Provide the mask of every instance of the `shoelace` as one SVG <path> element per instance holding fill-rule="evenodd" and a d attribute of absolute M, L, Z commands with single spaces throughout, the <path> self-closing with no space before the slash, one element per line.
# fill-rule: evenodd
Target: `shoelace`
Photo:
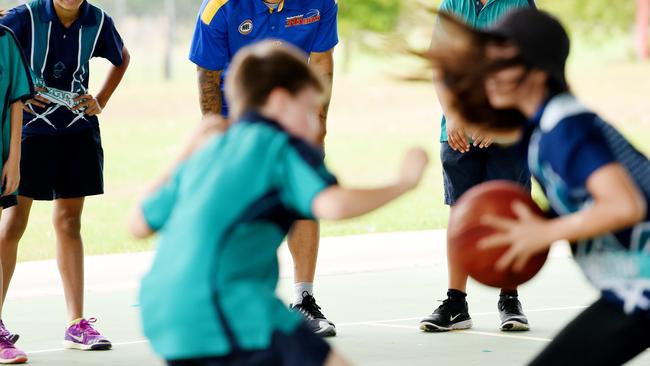
<path fill-rule="evenodd" d="M 506 296 L 501 302 L 501 310 L 509 314 L 518 313 L 520 312 L 519 307 L 519 302 L 517 297 L 510 296 Z"/>
<path fill-rule="evenodd" d="M 10 335 L 10 333 L 6 328 L 3 322 L 3 321 L 0 320 L 0 337 L 6 337 Z"/>
<path fill-rule="evenodd" d="M 9 340 L 7 336 L 0 336 L 0 349 L 14 349 L 15 347 L 13 343 Z"/>
<path fill-rule="evenodd" d="M 317 319 L 321 318 L 325 318 L 324 314 L 320 311 L 321 307 L 316 304 L 315 298 L 311 295 L 307 294 L 303 294 L 303 298 L 302 303 L 296 306 L 301 312 L 311 318 L 315 318 Z"/>
<path fill-rule="evenodd" d="M 458 302 L 458 300 L 452 300 L 451 298 L 447 298 L 444 300 L 436 300 L 442 304 L 433 312 L 436 314 L 440 313 L 444 311 L 451 306 L 455 305 L 454 304 L 454 302 Z"/>
<path fill-rule="evenodd" d="M 96 323 L 98 319 L 94 318 L 90 318 L 88 319 L 83 319 L 78 323 L 78 327 L 82 330 L 81 331 L 90 335 L 100 335 L 100 334 L 97 330 L 93 328 L 92 324 Z"/>
<path fill-rule="evenodd" d="M 451 300 L 448 298 L 444 300 L 436 300 L 442 304 L 437 308 L 435 309 L 434 313 L 439 313 L 443 311 L 448 307 Z"/>

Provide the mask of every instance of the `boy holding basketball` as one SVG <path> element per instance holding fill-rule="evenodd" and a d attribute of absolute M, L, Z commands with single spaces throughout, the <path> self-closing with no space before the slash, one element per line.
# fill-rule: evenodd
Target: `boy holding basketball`
<path fill-rule="evenodd" d="M 479 131 L 471 134 L 463 128 L 462 117 L 455 114 L 449 104 L 444 88 L 437 87 L 438 97 L 443 111 L 441 139 L 441 158 L 443 170 L 445 197 L 445 204 L 450 206 L 451 215 L 453 215 L 454 207 L 459 198 L 472 187 L 490 180 L 506 180 L 513 181 L 528 189 L 530 188 L 530 174 L 516 148 L 492 145 L 492 136 Z M 472 328 L 472 320 L 469 313 L 466 290 L 468 275 L 458 265 L 458 258 L 454 257 L 448 240 L 448 250 L 449 286 L 446 299 L 435 311 L 420 321 L 420 330 L 427 332 L 436 332 Z M 492 25 L 509 12 L 522 7 L 536 6 L 532 0 L 446 0 L 441 3 L 440 11 L 454 15 L 474 28 L 483 29 Z M 505 331 L 529 330 L 528 318 L 523 313 L 516 288 L 501 289 L 497 306 L 500 314 L 500 329 Z"/>
<path fill-rule="evenodd" d="M 449 18 L 445 20 L 447 30 L 457 35 L 467 47 L 457 47 L 453 50 L 443 45 L 430 51 L 430 57 L 453 98 L 454 109 L 461 114 L 469 116 L 483 106 L 458 97 L 471 89 L 481 91 L 474 94 L 474 101 L 486 100 L 495 112 L 485 109 L 481 118 L 466 118 L 466 129 L 488 129 L 504 143 L 522 140 L 527 145 L 528 166 L 544 189 L 552 209 L 551 219 L 538 216 L 520 202 L 513 204 L 516 219 L 493 216 L 484 216 L 483 223 L 497 229 L 498 233 L 483 239 L 478 245 L 484 248 L 508 247 L 507 251 L 494 266 L 499 270 L 512 269 L 519 272 L 535 254 L 546 251 L 554 241 L 565 239 L 571 241 L 576 260 L 587 277 L 601 292 L 601 297 L 569 324 L 530 365 L 622 365 L 650 347 L 650 213 L 647 208 L 650 197 L 650 161 L 627 141 L 618 131 L 585 106 L 570 92 L 565 73 L 570 44 L 567 33 L 556 19 L 545 13 L 532 10 L 522 10 L 511 15 L 489 32 L 479 33 Z M 492 118 L 502 111 L 516 111 L 528 120 Z M 472 72 L 458 68 L 476 61 L 478 55 L 482 61 Z"/>
<path fill-rule="evenodd" d="M 161 239 L 153 266 L 142 282 L 141 305 L 144 330 L 155 350 L 173 366 L 195 365 L 294 366 L 347 365 L 324 340 L 310 331 L 300 315 L 287 309 L 275 295 L 278 276 L 277 249 L 293 223 L 299 219 L 341 219 L 365 214 L 393 200 L 418 185 L 427 162 L 427 156 L 420 150 L 412 150 L 403 164 L 401 178 L 394 184 L 382 188 L 352 190 L 341 187 L 325 167 L 322 152 L 314 147 L 320 132 L 318 113 L 323 87 L 319 78 L 307 64 L 305 55 L 291 45 L 278 46 L 271 40 L 242 49 L 235 58 L 226 80 L 226 93 L 234 123 L 224 135 L 215 136 L 221 121 L 214 116 L 191 141 L 169 173 L 160 178 L 130 221 L 133 234 L 143 238 L 160 231 Z"/>

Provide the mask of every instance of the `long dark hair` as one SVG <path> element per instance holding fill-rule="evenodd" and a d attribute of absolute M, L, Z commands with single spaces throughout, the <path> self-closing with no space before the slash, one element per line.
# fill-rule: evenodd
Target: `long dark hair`
<path fill-rule="evenodd" d="M 491 44 L 502 45 L 508 44 L 507 40 L 490 34 L 475 30 L 461 21 L 446 13 L 434 11 L 438 19 L 429 51 L 419 53 L 420 56 L 430 61 L 435 73 L 436 79 L 444 84 L 452 96 L 451 107 L 463 118 L 477 127 L 498 130 L 511 130 L 522 126 L 526 119 L 522 113 L 515 109 L 495 109 L 490 105 L 485 88 L 485 79 L 492 72 L 506 67 L 524 63 L 517 57 L 496 62 L 488 60 L 486 53 L 487 46 Z"/>

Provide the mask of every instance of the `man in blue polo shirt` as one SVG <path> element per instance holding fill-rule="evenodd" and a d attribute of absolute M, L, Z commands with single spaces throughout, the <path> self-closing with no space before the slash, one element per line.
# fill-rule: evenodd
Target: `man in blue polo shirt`
<path fill-rule="evenodd" d="M 266 39 L 276 39 L 278 43 L 287 42 L 303 50 L 309 57 L 309 61 L 319 75 L 331 85 L 333 76 L 333 48 L 338 44 L 337 25 L 338 6 L 335 0 L 204 0 L 200 9 L 190 53 L 190 60 L 198 66 L 199 91 L 202 114 L 219 113 L 228 117 L 228 106 L 223 93 L 223 80 L 233 56 L 244 46 Z M 325 318 L 313 296 L 313 285 L 319 241 L 319 224 L 311 221 L 297 221 L 289 235 L 289 247 L 295 263 L 295 296 L 292 307 L 306 318 L 314 332 L 326 336 L 333 336 L 337 333 L 334 324 Z M 325 135 L 327 114 L 331 93 L 329 87 L 320 115 L 322 130 L 319 141 L 322 145 Z M 223 125 L 224 130 L 229 126 Z"/>

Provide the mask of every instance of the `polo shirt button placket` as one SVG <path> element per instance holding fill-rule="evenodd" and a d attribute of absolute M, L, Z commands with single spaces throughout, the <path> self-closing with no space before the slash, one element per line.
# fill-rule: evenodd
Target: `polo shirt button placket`
<path fill-rule="evenodd" d="M 278 11 L 276 8 L 271 15 L 271 32 L 274 37 L 277 36 L 278 31 L 277 28 L 277 23 L 276 19 L 278 18 Z"/>

